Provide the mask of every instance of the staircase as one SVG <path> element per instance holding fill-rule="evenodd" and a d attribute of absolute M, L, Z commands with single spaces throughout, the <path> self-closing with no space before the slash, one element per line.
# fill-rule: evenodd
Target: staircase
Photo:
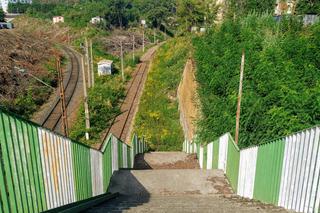
<path fill-rule="evenodd" d="M 101 212 L 223 212 L 227 213 L 242 212 L 286 212 L 284 209 L 237 197 L 232 191 L 222 171 L 218 170 L 200 170 L 195 156 L 177 152 L 166 152 L 162 153 L 157 152 L 136 156 L 134 170 L 121 170 L 114 173 L 108 191 L 112 193 L 120 192 L 120 196 L 101 205 L 89 209 L 88 212 L 96 213 Z"/>

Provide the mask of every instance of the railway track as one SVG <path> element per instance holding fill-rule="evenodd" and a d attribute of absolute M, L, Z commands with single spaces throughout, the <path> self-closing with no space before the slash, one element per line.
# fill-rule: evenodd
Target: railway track
<path fill-rule="evenodd" d="M 66 74 L 68 75 L 64 79 L 63 86 L 64 84 L 65 96 L 66 106 L 68 107 L 69 104 L 73 96 L 77 86 L 79 78 L 80 72 L 80 63 L 78 58 L 75 52 L 71 49 L 67 47 L 63 47 L 64 52 L 68 55 L 71 65 L 68 72 Z M 57 97 L 53 104 L 52 105 L 51 109 L 47 112 L 40 124 L 44 127 L 53 130 L 60 130 L 58 124 L 61 123 L 60 121 L 62 117 L 61 110 L 61 104 L 60 97 L 59 93 L 57 93 Z"/>
<path fill-rule="evenodd" d="M 108 128 L 103 137 L 103 142 L 107 137 L 111 133 L 123 141 L 125 141 L 127 137 L 130 132 L 130 128 L 134 117 L 136 106 L 138 103 L 139 98 L 139 94 L 142 90 L 145 81 L 147 77 L 148 68 L 149 68 L 150 61 L 156 49 L 150 49 L 142 58 L 142 63 L 139 64 L 135 72 L 131 81 L 128 85 L 126 89 L 126 98 L 122 103 L 120 107 L 122 112 L 116 116 L 112 121 L 112 124 L 110 128 Z"/>

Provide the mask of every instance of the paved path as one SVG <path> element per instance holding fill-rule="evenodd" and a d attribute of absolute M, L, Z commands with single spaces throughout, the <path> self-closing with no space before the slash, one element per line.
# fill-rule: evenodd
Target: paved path
<path fill-rule="evenodd" d="M 147 170 L 121 170 L 114 173 L 108 191 L 112 193 L 119 192 L 120 196 L 101 205 L 90 209 L 86 212 L 94 213 L 111 212 L 171 212 L 176 213 L 194 212 L 243 213 L 266 212 L 264 213 L 279 212 L 287 212 L 284 209 L 254 201 L 241 198 L 237 196 L 233 193 L 223 172 L 219 170 L 181 169 L 160 169 L 154 170 L 151 169 Z M 168 163 L 169 162 L 174 164 L 178 161 L 185 157 L 180 153 L 176 153 L 176 157 L 171 153 L 152 153 L 148 157 L 153 163 L 158 164 L 162 162 Z"/>

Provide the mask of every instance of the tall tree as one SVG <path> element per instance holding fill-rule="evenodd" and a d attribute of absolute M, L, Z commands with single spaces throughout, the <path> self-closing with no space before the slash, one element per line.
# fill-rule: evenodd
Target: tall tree
<path fill-rule="evenodd" d="M 106 15 L 107 22 L 114 26 L 122 28 L 127 26 L 130 20 L 131 21 L 132 21 L 137 18 L 136 17 L 134 13 L 133 7 L 131 1 L 127 0 L 112 0 L 107 3 L 107 5 L 108 11 Z"/>
<path fill-rule="evenodd" d="M 203 24 L 204 23 L 205 11 L 205 6 L 204 1 L 192 0 L 187 1 L 183 0 L 178 0 L 177 3 L 177 11 L 178 21 L 186 30 L 190 30 L 191 27 L 195 25 Z"/>

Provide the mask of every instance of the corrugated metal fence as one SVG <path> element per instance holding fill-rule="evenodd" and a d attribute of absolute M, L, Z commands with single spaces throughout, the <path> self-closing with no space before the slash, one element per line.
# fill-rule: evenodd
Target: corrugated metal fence
<path fill-rule="evenodd" d="M 280 206 L 287 209 L 299 212 L 309 212 L 318 213 L 320 210 L 319 206 L 320 200 L 320 127 L 314 127 L 275 141 L 241 150 L 240 151 L 229 133 L 222 136 L 216 141 L 203 146 L 185 141 L 183 145 L 183 150 L 188 153 L 197 153 L 201 169 L 220 169 L 225 172 L 234 191 L 241 196 Z"/>
<path fill-rule="evenodd" d="M 105 193 L 108 187 L 112 173 L 120 168 L 133 168 L 134 156 L 139 153 L 143 153 L 147 148 L 145 143 L 135 135 L 132 140 L 132 147 L 124 143 L 112 135 L 109 136 L 103 144 L 101 150 L 96 150 L 80 143 L 75 142 L 68 139 L 48 130 L 42 128 L 37 125 L 4 112 L 0 110 L 0 213 L 5 212 L 39 212 L 58 207 Z"/>

